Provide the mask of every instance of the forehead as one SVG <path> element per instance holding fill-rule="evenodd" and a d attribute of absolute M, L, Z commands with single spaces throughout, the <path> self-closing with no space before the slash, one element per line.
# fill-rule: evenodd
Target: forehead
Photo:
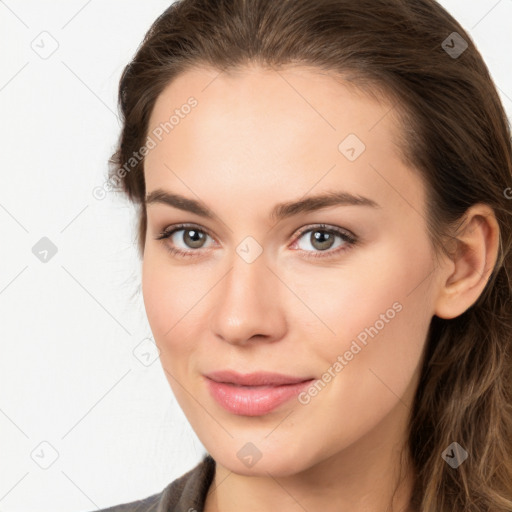
<path fill-rule="evenodd" d="M 216 129 L 225 120 L 240 126 L 251 125 L 258 129 L 266 125 L 267 130 L 274 127 L 282 132 L 291 128 L 294 135 L 302 127 L 303 134 L 313 130 L 336 140 L 348 130 L 355 132 L 362 138 L 383 142 L 381 135 L 387 135 L 388 142 L 396 142 L 401 132 L 397 116 L 389 115 L 394 109 L 390 101 L 380 91 L 368 89 L 372 94 L 367 93 L 355 84 L 332 73 L 305 66 L 291 66 L 275 69 L 264 68 L 253 64 L 227 71 L 221 71 L 206 67 L 192 68 L 178 75 L 162 92 L 155 103 L 149 124 L 150 128 L 166 122 L 174 109 L 180 109 L 191 96 L 197 99 L 199 108 L 193 109 L 201 114 L 201 125 L 210 130 L 211 126 L 204 123 L 211 121 Z M 377 125 L 381 125 L 381 130 L 372 131 Z"/>
<path fill-rule="evenodd" d="M 179 75 L 158 97 L 150 118 L 148 134 L 159 130 L 161 139 L 145 159 L 145 177 L 148 191 L 168 184 L 185 190 L 168 168 L 187 175 L 187 180 L 196 187 L 206 179 L 215 190 L 237 187 L 236 180 L 243 180 L 245 186 L 257 190 L 286 187 L 291 196 L 302 195 L 320 180 L 323 187 L 343 184 L 345 189 L 359 192 L 371 190 L 378 196 L 396 200 L 401 188 L 416 202 L 422 199 L 418 180 L 403 163 L 398 145 L 402 133 L 397 111 L 382 95 L 370 95 L 346 80 L 320 70 L 299 66 L 276 69 L 249 66 L 226 72 L 208 68 L 193 68 Z M 184 108 L 192 96 L 197 103 L 193 108 Z"/>

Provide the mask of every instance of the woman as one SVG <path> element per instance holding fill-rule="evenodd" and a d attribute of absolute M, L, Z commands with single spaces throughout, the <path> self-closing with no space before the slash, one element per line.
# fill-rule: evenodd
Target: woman
<path fill-rule="evenodd" d="M 142 284 L 145 307 L 166 377 L 182 409 L 208 453 L 199 465 L 155 496 L 106 510 L 231 512 L 235 511 L 512 511 L 512 448 L 511 221 L 512 153 L 507 118 L 483 59 L 464 30 L 435 0 L 221 0 L 182 0 L 172 5 L 156 20 L 121 78 L 119 96 L 124 123 L 117 151 L 111 160 L 111 181 L 139 207 L 139 248 L 143 267 Z"/>

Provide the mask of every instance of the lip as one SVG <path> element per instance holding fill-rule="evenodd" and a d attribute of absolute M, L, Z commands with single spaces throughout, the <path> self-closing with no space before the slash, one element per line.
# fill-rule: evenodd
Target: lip
<path fill-rule="evenodd" d="M 237 415 L 256 416 L 267 414 L 300 393 L 308 385 L 315 379 L 310 377 L 296 377 L 276 373 L 258 372 L 247 374 L 241 374 L 228 370 L 209 373 L 204 376 L 211 395 L 217 402 L 221 406 L 228 411 Z"/>

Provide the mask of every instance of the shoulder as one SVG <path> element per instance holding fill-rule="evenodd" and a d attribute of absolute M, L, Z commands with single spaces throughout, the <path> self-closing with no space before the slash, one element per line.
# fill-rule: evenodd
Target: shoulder
<path fill-rule="evenodd" d="M 164 491 L 140 500 L 114 506 L 96 511 L 97 512 L 157 512 L 159 504 L 162 502 L 162 498 Z"/>
<path fill-rule="evenodd" d="M 213 479 L 215 470 L 215 462 L 209 454 L 206 454 L 198 465 L 177 479 L 172 482 L 160 492 L 140 500 L 122 504 L 95 511 L 98 512 L 187 512 L 192 509 L 198 512 L 202 512 L 204 507 L 206 496 Z"/>

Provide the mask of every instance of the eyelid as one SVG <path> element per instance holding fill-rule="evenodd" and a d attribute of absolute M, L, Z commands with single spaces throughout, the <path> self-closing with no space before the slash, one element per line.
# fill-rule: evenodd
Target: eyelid
<path fill-rule="evenodd" d="M 323 224 L 318 224 L 314 225 L 308 225 L 300 228 L 292 243 L 292 246 L 296 245 L 305 233 L 317 231 L 322 231 L 333 234 L 341 238 L 344 243 L 336 248 L 323 251 L 308 251 L 301 249 L 294 249 L 303 254 L 305 259 L 323 259 L 328 261 L 338 257 L 350 250 L 359 243 L 359 238 L 350 231 L 341 227 Z"/>
<path fill-rule="evenodd" d="M 215 238 L 210 232 L 210 230 L 198 224 L 190 223 L 177 223 L 179 224 L 174 224 L 167 227 L 160 231 L 159 236 L 155 239 L 160 239 L 165 236 L 169 236 L 177 231 L 189 229 L 194 229 L 198 231 L 202 232 L 215 239 Z"/>
<path fill-rule="evenodd" d="M 340 233 L 344 234 L 355 241 L 357 238 L 354 234 L 345 228 L 338 227 L 319 223 L 321 224 L 308 224 L 293 232 L 297 232 L 294 238 L 295 241 L 307 232 L 315 229 L 328 231 L 332 231 L 338 234 Z M 208 229 L 193 223 L 184 223 L 169 226 L 161 231 L 159 235 L 156 239 L 158 240 L 170 235 L 177 231 L 188 228 L 197 230 L 206 234 L 215 240 L 216 237 L 212 235 Z"/>
<path fill-rule="evenodd" d="M 357 238 L 353 233 L 348 230 L 344 228 L 329 225 L 320 223 L 321 224 L 313 224 L 307 225 L 299 229 L 294 239 L 295 241 L 300 238 L 306 233 L 310 231 L 319 230 L 328 232 L 332 232 L 338 235 L 344 235 L 355 242 Z"/>
<path fill-rule="evenodd" d="M 318 258 L 327 258 L 335 256 L 350 249 L 359 242 L 358 237 L 348 230 L 337 226 L 324 224 L 308 224 L 296 230 L 297 234 L 295 235 L 291 245 L 295 245 L 304 234 L 315 230 L 328 232 L 342 238 L 346 245 L 346 247 L 323 251 L 306 251 L 299 248 L 298 251 L 306 254 L 308 259 L 309 257 Z M 161 231 L 161 233 L 155 238 L 164 242 L 175 233 L 179 231 L 190 229 L 196 230 L 208 236 L 218 243 L 214 236 L 210 234 L 209 230 L 197 224 L 191 223 L 183 223 L 170 226 Z M 190 257 L 199 256 L 201 252 L 211 250 L 211 248 L 207 248 L 191 249 L 185 250 L 169 246 L 164 243 L 167 250 L 172 254 L 178 254 L 184 257 Z"/>
<path fill-rule="evenodd" d="M 205 234 L 217 243 L 218 243 L 215 236 L 211 234 L 209 230 L 197 224 L 191 223 L 181 223 L 179 224 L 171 225 L 164 229 L 159 233 L 155 239 L 164 241 L 169 238 L 174 234 L 179 231 L 186 230 L 195 230 Z M 194 252 L 198 252 L 202 249 L 195 249 L 197 250 L 189 249 Z"/>

